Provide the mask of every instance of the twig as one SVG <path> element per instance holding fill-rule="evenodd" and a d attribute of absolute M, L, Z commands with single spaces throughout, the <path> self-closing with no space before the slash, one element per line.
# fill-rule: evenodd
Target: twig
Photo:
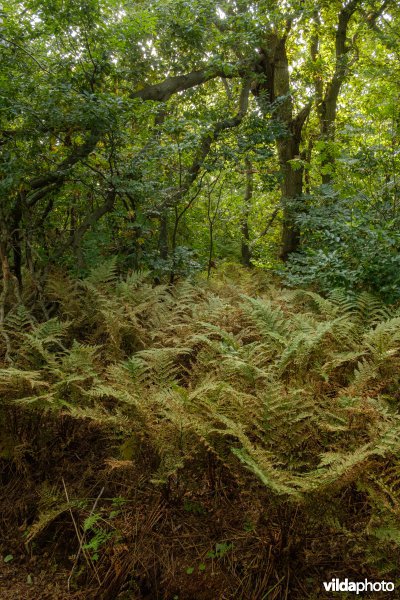
<path fill-rule="evenodd" d="M 97 506 L 99 500 L 103 493 L 105 488 L 103 487 L 100 492 L 96 499 L 90 512 L 88 518 L 93 515 L 94 512 Z M 82 536 L 80 545 L 75 560 L 69 579 L 72 575 L 73 570 L 77 563 L 82 549 L 82 546 L 83 536 Z"/>
<path fill-rule="evenodd" d="M 69 506 L 69 510 L 76 534 L 79 541 L 79 549 L 69 576 L 67 582 L 67 586 L 68 592 L 70 589 L 70 582 L 73 572 L 78 560 L 81 550 L 88 565 L 92 568 L 95 573 L 99 586 L 102 585 L 97 571 L 90 558 L 86 553 L 83 547 L 84 537 L 80 535 L 79 529 L 73 514 L 71 507 Z M 104 486 L 96 499 L 91 511 L 90 515 L 92 514 L 96 507 L 99 499 L 102 494 L 104 490 Z M 62 481 L 66 498 L 68 503 L 70 506 L 70 501 L 64 478 L 62 478 Z"/>

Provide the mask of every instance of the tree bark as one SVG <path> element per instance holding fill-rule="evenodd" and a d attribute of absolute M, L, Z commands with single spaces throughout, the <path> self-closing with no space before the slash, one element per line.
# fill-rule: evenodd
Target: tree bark
<path fill-rule="evenodd" d="M 160 257 L 164 260 L 167 260 L 169 255 L 168 232 L 168 222 L 167 209 L 165 209 L 162 214 L 160 218 L 159 246 Z"/>
<path fill-rule="evenodd" d="M 246 267 L 251 268 L 251 253 L 250 242 L 249 225 L 248 221 L 251 205 L 253 193 L 253 174 L 251 161 L 246 157 L 245 163 L 246 165 L 246 183 L 241 224 L 241 232 L 242 236 L 241 245 L 241 254 L 242 264 Z"/>
<path fill-rule="evenodd" d="M 302 129 L 311 109 L 311 103 L 307 104 L 294 118 L 293 113 L 293 105 L 290 88 L 289 67 L 286 46 L 287 35 L 290 29 L 290 23 L 288 23 L 287 32 L 281 37 L 271 33 L 268 37 L 268 50 L 264 49 L 260 51 L 259 69 L 263 71 L 264 81 L 252 86 L 253 93 L 259 100 L 260 107 L 266 117 L 270 115 L 281 124 L 282 130 L 276 141 L 277 150 L 280 167 L 281 189 L 281 204 L 283 213 L 280 258 L 285 262 L 290 254 L 298 250 L 300 239 L 300 232 L 296 220 L 296 216 L 302 209 L 303 175 L 303 167 L 300 158 L 300 147 L 302 136 Z"/>
<path fill-rule="evenodd" d="M 22 293 L 22 244 L 21 225 L 23 214 L 24 192 L 18 193 L 12 212 L 11 217 L 12 226 L 11 239 L 13 258 L 13 271 L 18 283 L 19 292 Z"/>
<path fill-rule="evenodd" d="M 341 88 L 348 73 L 349 65 L 348 54 L 351 48 L 348 42 L 347 36 L 349 23 L 352 16 L 356 10 L 360 0 L 350 0 L 342 9 L 338 16 L 338 21 L 335 39 L 335 67 L 333 75 L 331 79 L 326 86 L 325 93 L 323 93 L 323 82 L 317 74 L 314 79 L 317 99 L 317 109 L 320 125 L 320 139 L 326 143 L 321 163 L 321 176 L 323 184 L 330 184 L 333 180 L 335 161 L 335 155 L 332 143 L 335 138 L 335 130 L 338 98 Z M 314 62 L 317 57 L 319 49 L 319 43 L 317 32 L 314 37 L 311 53 Z M 318 28 L 320 22 L 318 13 L 316 12 L 314 18 Z"/>
<path fill-rule="evenodd" d="M 186 74 L 170 77 L 159 83 L 148 85 L 141 89 L 135 91 L 130 94 L 131 98 L 140 98 L 145 101 L 150 101 L 165 102 L 174 94 L 203 84 L 212 79 L 219 77 L 228 78 L 230 77 L 245 76 L 250 65 L 238 64 L 236 65 L 230 65 L 231 74 L 227 74 L 226 70 L 218 69 L 211 66 L 208 68 L 191 72 Z"/>

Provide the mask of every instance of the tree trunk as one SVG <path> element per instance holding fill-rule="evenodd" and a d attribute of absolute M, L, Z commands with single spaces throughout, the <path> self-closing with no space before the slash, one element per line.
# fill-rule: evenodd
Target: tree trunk
<path fill-rule="evenodd" d="M 250 268 L 252 267 L 251 260 L 251 252 L 249 242 L 249 230 L 248 223 L 247 219 L 242 221 L 241 230 L 242 235 L 241 254 L 241 260 L 244 267 Z"/>
<path fill-rule="evenodd" d="M 290 162 L 299 156 L 299 140 L 295 140 L 292 135 L 289 139 L 279 140 L 277 143 L 281 175 L 281 201 L 283 213 L 281 243 L 280 258 L 285 262 L 291 253 L 297 251 L 300 243 L 300 231 L 296 221 L 296 216 L 302 208 L 301 201 L 303 182 L 303 169 L 301 166 L 295 171 Z"/>
<path fill-rule="evenodd" d="M 300 241 L 300 232 L 296 220 L 296 216 L 302 209 L 303 175 L 303 167 L 300 158 L 300 145 L 302 137 L 302 128 L 311 108 L 311 103 L 301 109 L 297 116 L 293 117 L 293 104 L 290 88 L 289 68 L 286 47 L 286 41 L 290 26 L 289 24 L 287 31 L 281 38 L 272 33 L 268 38 L 268 50 L 260 50 L 260 56 L 259 69 L 263 71 L 264 81 L 252 87 L 253 94 L 259 99 L 260 108 L 266 116 L 271 115 L 282 126 L 282 131 L 276 142 L 280 167 L 281 189 L 281 198 L 280 202 L 283 212 L 280 258 L 285 261 L 291 253 L 297 251 Z"/>
<path fill-rule="evenodd" d="M 335 69 L 332 77 L 326 86 L 325 94 L 323 94 L 323 83 L 319 75 L 315 77 L 315 84 L 317 100 L 317 109 L 320 125 L 320 139 L 325 142 L 325 147 L 321 162 L 321 178 L 323 184 L 330 184 L 333 178 L 335 165 L 335 154 L 333 144 L 335 137 L 338 98 L 349 69 L 349 63 L 348 54 L 351 48 L 347 38 L 350 19 L 360 4 L 360 0 L 351 0 L 339 11 L 335 40 Z M 319 48 L 318 32 L 313 39 L 313 44 L 311 50 L 311 55 L 313 62 L 317 59 Z M 319 15 L 315 10 L 314 20 L 318 28 L 320 25 Z"/>
<path fill-rule="evenodd" d="M 169 252 L 168 247 L 168 223 L 167 212 L 165 209 L 160 218 L 159 246 L 160 257 L 164 260 L 168 259 Z"/>
<path fill-rule="evenodd" d="M 23 197 L 22 199 L 22 193 L 17 196 L 12 214 L 12 225 L 13 229 L 11 237 L 14 264 L 13 265 L 13 271 L 18 283 L 19 293 L 22 292 L 22 239 L 21 231 L 22 213 L 22 207 Z"/>
<path fill-rule="evenodd" d="M 250 211 L 253 192 L 253 178 L 252 165 L 249 159 L 247 157 L 245 162 L 246 166 L 246 186 L 244 198 L 244 203 L 241 224 L 241 232 L 242 236 L 241 249 L 241 261 L 244 266 L 250 268 L 251 266 L 251 257 L 250 240 L 248 219 Z"/>

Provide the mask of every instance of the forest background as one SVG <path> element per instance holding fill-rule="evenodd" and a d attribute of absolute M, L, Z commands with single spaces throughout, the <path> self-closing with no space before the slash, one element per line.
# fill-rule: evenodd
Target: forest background
<path fill-rule="evenodd" d="M 35 274 L 61 263 L 80 276 L 108 256 L 117 255 L 121 269 L 151 269 L 161 278 L 186 275 L 224 259 L 284 272 L 288 283 L 373 290 L 390 300 L 399 298 L 398 179 L 399 102 L 398 11 L 397 2 L 305 2 L 261 3 L 167 2 L 143 3 L 53 2 L 4 3 L 1 27 L 2 77 L 1 142 L 2 146 L 1 261 L 5 281 L 10 268 L 22 289 L 23 267 Z M 278 258 L 289 262 L 284 268 Z"/>

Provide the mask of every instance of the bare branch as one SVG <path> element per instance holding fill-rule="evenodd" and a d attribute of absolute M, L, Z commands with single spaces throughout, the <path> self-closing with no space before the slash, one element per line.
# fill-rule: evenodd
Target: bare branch
<path fill-rule="evenodd" d="M 191 72 L 187 74 L 170 77 L 160 83 L 149 85 L 140 90 L 135 91 L 131 94 L 131 98 L 140 98 L 144 100 L 150 100 L 164 102 L 168 100 L 173 94 L 195 87 L 215 78 L 220 77 L 226 78 L 239 76 L 244 74 L 245 64 L 240 67 L 236 65 L 230 65 L 233 74 L 230 75 L 221 69 L 209 68 Z"/>
<path fill-rule="evenodd" d="M 89 155 L 95 148 L 100 138 L 100 134 L 96 132 L 92 132 L 84 144 L 75 149 L 71 155 L 61 162 L 57 169 L 38 178 L 33 179 L 29 184 L 29 189 L 34 192 L 27 197 L 27 206 L 32 207 L 42 198 L 52 191 L 59 188 L 64 182 L 73 166 L 81 160 Z"/>
<path fill-rule="evenodd" d="M 164 205 L 165 207 L 173 205 L 181 199 L 187 192 L 197 177 L 211 148 L 213 142 L 216 141 L 223 131 L 236 127 L 241 123 L 247 111 L 250 88 L 250 83 L 247 79 L 243 85 L 240 95 L 238 111 L 235 116 L 217 122 L 212 130 L 205 133 L 200 144 L 199 148 L 183 182 L 182 186 L 173 193 Z"/>
<path fill-rule="evenodd" d="M 274 210 L 269 218 L 265 227 L 262 231 L 257 237 L 251 244 L 251 246 L 253 246 L 257 240 L 258 240 L 266 235 L 273 224 L 277 215 L 278 215 L 280 208 L 281 210 L 281 205 L 278 205 Z"/>

